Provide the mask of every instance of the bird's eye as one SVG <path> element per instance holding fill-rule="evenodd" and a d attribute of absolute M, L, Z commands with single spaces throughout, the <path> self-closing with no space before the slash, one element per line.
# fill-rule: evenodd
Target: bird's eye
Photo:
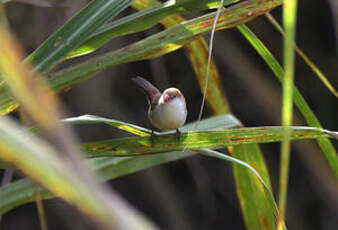
<path fill-rule="evenodd" d="M 177 98 L 175 97 L 178 95 L 171 95 L 171 97 L 170 95 L 171 99 Z"/>

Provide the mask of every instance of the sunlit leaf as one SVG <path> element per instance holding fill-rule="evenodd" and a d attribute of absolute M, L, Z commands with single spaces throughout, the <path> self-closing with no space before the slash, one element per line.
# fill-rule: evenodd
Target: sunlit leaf
<path fill-rule="evenodd" d="M 278 142 L 282 140 L 282 127 L 257 127 L 253 128 L 248 128 L 230 129 L 206 131 L 183 132 L 180 136 L 180 140 L 176 142 L 177 138 L 176 133 L 170 134 L 160 135 L 153 137 L 135 137 L 116 139 L 107 140 L 96 142 L 90 142 L 83 145 L 83 151 L 87 153 L 87 157 L 118 156 L 127 156 L 153 154 L 163 152 L 183 150 L 183 149 L 192 150 L 203 148 L 219 148 L 227 146 L 231 146 L 256 143 L 265 143 Z M 331 137 L 326 131 L 317 128 L 303 127 L 292 127 L 291 140 L 310 139 L 327 137 Z"/>

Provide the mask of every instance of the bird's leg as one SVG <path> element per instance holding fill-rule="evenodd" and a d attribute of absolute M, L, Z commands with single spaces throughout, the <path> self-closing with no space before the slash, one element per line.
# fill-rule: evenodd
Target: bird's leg
<path fill-rule="evenodd" d="M 154 133 L 154 130 L 152 130 L 151 135 L 150 137 L 152 146 L 154 146 L 155 139 L 157 135 Z"/>
<path fill-rule="evenodd" d="M 181 133 L 179 129 L 177 127 L 176 132 L 176 138 L 179 144 L 180 141 Z"/>

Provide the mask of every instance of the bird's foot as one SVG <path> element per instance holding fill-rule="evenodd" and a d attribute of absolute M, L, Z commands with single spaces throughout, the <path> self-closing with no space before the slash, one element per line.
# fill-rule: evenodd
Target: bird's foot
<path fill-rule="evenodd" d="M 155 130 L 152 130 L 150 138 L 151 142 L 151 145 L 154 146 L 155 142 L 155 140 L 157 136 L 154 131 Z"/>
<path fill-rule="evenodd" d="M 179 129 L 177 127 L 176 132 L 176 139 L 179 144 L 180 141 L 181 133 Z"/>

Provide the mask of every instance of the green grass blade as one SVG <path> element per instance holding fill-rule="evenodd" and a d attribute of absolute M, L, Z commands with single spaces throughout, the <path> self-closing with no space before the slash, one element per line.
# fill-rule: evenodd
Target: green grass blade
<path fill-rule="evenodd" d="M 111 206 L 104 197 L 97 196 L 95 183 L 90 185 L 75 171 L 72 165 L 65 161 L 59 153 L 48 144 L 26 132 L 22 131 L 20 127 L 13 122 L 6 118 L 0 118 L 0 158 L 15 166 L 44 186 L 53 193 L 76 207 L 83 212 L 101 222 L 110 228 L 118 228 L 135 229 L 135 225 L 153 229 L 153 226 L 140 216 L 130 209 L 115 202 L 116 206 Z M 0 205 L 6 203 L 7 197 L 0 198 Z M 19 197 L 21 194 L 17 194 Z"/>
<path fill-rule="evenodd" d="M 97 30 L 90 38 L 90 39 L 83 44 L 79 47 L 75 49 L 67 55 L 67 58 L 70 58 L 90 53 L 96 50 L 101 47 L 110 40 L 115 37 L 134 33 L 146 30 L 157 24 L 161 20 L 168 16 L 173 15 L 179 13 L 210 9 L 216 8 L 220 2 L 217 0 L 206 0 L 202 1 L 188 0 L 175 1 L 171 0 L 161 4 L 157 5 L 150 9 L 144 10 L 122 18 L 113 22 L 104 25 Z M 223 4 L 226 5 L 240 1 L 238 0 L 228 0 Z"/>
<path fill-rule="evenodd" d="M 27 57 L 26 61 L 30 62 L 34 66 L 35 70 L 43 73 L 49 70 L 60 60 L 71 51 L 86 40 L 102 25 L 106 22 L 111 19 L 131 4 L 134 0 L 95 0 L 92 1 L 76 15 L 43 43 L 40 47 Z"/>
<path fill-rule="evenodd" d="M 296 21 L 297 9 L 297 0 L 286 0 L 284 4 L 283 11 L 283 19 L 285 30 L 284 49 L 283 53 L 284 65 L 285 70 L 283 80 L 283 89 L 282 110 L 282 114 L 283 136 L 281 146 L 280 168 L 279 191 L 279 213 L 278 220 L 277 224 L 278 230 L 282 230 L 284 225 L 287 196 L 288 183 L 291 146 L 291 130 L 293 110 L 293 94 L 294 80 L 295 58 L 294 46 Z"/>
<path fill-rule="evenodd" d="M 178 143 L 176 134 L 172 132 L 168 134 L 158 135 L 155 137 L 135 137 L 116 139 L 107 140 L 96 142 L 91 142 L 83 144 L 83 150 L 89 158 L 93 157 L 112 156 L 133 156 L 173 151 L 179 151 L 184 149 L 189 150 L 194 150 L 204 148 L 219 148 L 227 146 L 233 146 L 246 144 L 278 142 L 282 140 L 283 127 L 256 127 L 254 128 L 224 129 L 220 130 L 185 132 L 182 133 Z M 328 134 L 331 132 L 317 128 L 303 127 L 292 127 L 291 139 L 294 140 L 319 138 L 328 137 L 335 137 Z"/>
<path fill-rule="evenodd" d="M 255 35 L 249 28 L 244 25 L 238 26 L 239 30 L 256 50 L 263 59 L 267 64 L 274 74 L 282 84 L 284 74 L 284 70 L 270 52 L 265 46 Z M 309 126 L 322 128 L 322 126 L 303 97 L 295 86 L 293 89 L 294 98 L 294 102 L 297 107 L 303 116 L 306 122 Z M 338 178 L 338 159 L 336 151 L 329 139 L 325 138 L 321 138 L 316 140 L 318 143 L 321 149 L 324 153 L 334 173 Z"/>

